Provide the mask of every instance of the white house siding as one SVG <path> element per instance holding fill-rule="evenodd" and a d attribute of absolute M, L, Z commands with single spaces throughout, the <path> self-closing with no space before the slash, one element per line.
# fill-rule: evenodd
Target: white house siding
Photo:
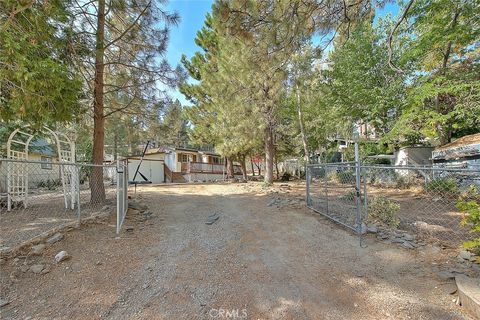
<path fill-rule="evenodd" d="M 176 171 L 176 167 L 177 159 L 176 152 L 173 151 L 165 155 L 165 163 L 171 171 L 177 172 Z"/>

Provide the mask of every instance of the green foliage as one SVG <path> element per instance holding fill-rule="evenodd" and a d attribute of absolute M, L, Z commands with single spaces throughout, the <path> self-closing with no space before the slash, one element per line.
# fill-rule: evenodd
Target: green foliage
<path fill-rule="evenodd" d="M 392 228 L 396 228 L 400 225 L 400 220 L 397 216 L 397 214 L 400 209 L 400 205 L 393 201 L 385 197 L 371 197 L 368 204 L 369 208 L 368 215 L 369 213 L 369 219 L 377 220 L 387 225 Z"/>
<path fill-rule="evenodd" d="M 454 0 L 421 0 L 415 1 L 408 18 L 413 21 L 411 32 L 411 38 L 401 59 L 412 64 L 411 83 L 408 93 L 407 105 L 391 134 L 409 139 L 415 138 L 419 141 L 423 137 L 435 139 L 442 145 L 449 142 L 454 137 L 477 132 L 480 124 L 480 106 L 478 102 L 480 97 L 479 66 L 478 62 L 480 50 L 480 30 L 476 25 L 480 11 L 480 7 L 477 0 L 458 1 Z"/>
<path fill-rule="evenodd" d="M 356 191 L 355 190 L 351 190 L 340 197 L 344 200 L 346 200 L 350 202 L 355 200 L 356 195 Z"/>
<path fill-rule="evenodd" d="M 461 222 L 461 225 L 469 227 L 472 233 L 480 233 L 480 202 L 473 200 L 468 201 L 459 201 L 456 205 L 457 209 L 464 213 L 465 215 Z M 472 240 L 468 241 L 464 243 L 464 247 L 469 249 L 473 249 L 476 253 L 480 253 L 480 237 L 477 237 Z"/>
<path fill-rule="evenodd" d="M 434 193 L 439 193 L 449 195 L 454 195 L 458 193 L 459 191 L 459 187 L 457 181 L 453 178 L 435 178 L 425 184 L 425 189 L 427 192 Z"/>
<path fill-rule="evenodd" d="M 336 173 L 336 177 L 335 175 L 337 181 L 342 184 L 351 184 L 355 183 L 355 176 L 353 170 L 348 169 L 346 170 L 341 170 L 337 172 Z"/>
<path fill-rule="evenodd" d="M 68 25 L 71 18 L 67 10 L 67 1 L 59 0 L 52 1 L 35 1 L 30 6 L 26 5 L 19 14 L 14 15 L 0 26 L 0 118 L 7 122 L 21 120 L 36 126 L 54 123 L 58 121 L 69 121 L 78 117 L 83 111 L 79 103 L 82 86 L 81 81 L 72 67 L 70 52 L 66 50 L 71 31 Z M 15 12 L 17 1 L 7 1 L 0 3 L 0 12 Z"/>
<path fill-rule="evenodd" d="M 37 187 L 39 188 L 43 188 L 49 190 L 56 190 L 61 186 L 61 182 L 60 179 L 45 179 L 47 180 L 42 180 L 37 183 Z"/>

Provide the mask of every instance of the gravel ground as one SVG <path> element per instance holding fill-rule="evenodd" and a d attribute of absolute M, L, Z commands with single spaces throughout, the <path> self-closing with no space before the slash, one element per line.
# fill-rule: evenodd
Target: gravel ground
<path fill-rule="evenodd" d="M 268 205 L 272 198 L 255 183 L 242 184 L 210 184 L 151 186 L 140 186 L 137 191 L 137 199 L 148 205 L 153 217 L 145 221 L 139 214 L 129 214 L 120 240 L 114 238 L 114 218 L 67 233 L 64 240 L 47 247 L 41 256 L 25 256 L 17 261 L 9 260 L 2 264 L 0 298 L 11 302 L 0 309 L 3 319 L 134 319 L 227 319 L 227 310 L 231 318 L 244 319 L 469 319 L 453 301 L 455 296 L 448 294 L 446 288 L 452 284 L 437 277 L 433 269 L 438 252 L 432 255 L 425 251 L 407 250 L 366 238 L 367 248 L 359 248 L 358 237 L 305 208 L 296 195 L 287 191 L 282 195 L 294 199 L 287 206 Z M 40 275 L 20 271 L 21 266 L 43 263 L 50 272 Z M 72 258 L 56 265 L 52 258 L 61 250 L 66 250 Z M 219 219 L 210 226 L 205 223 L 211 214 L 219 214 Z"/>

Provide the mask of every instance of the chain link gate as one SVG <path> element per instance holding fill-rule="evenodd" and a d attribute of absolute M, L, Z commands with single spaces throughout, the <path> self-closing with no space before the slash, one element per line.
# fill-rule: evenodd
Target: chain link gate
<path fill-rule="evenodd" d="M 380 239 L 394 238 L 399 234 L 407 232 L 418 242 L 437 241 L 448 247 L 458 247 L 463 242 L 480 237 L 480 232 L 473 230 L 470 223 L 466 220 L 469 214 L 461 210 L 467 204 L 480 203 L 480 171 L 477 167 L 413 166 L 371 165 L 361 164 L 357 162 L 313 164 L 306 166 L 306 199 L 307 207 L 352 230 L 361 235 L 368 231 L 379 234 Z M 417 243 L 408 243 L 408 247 L 415 247 Z"/>
<path fill-rule="evenodd" d="M 128 210 L 128 167 L 126 162 L 124 161 L 117 160 L 117 220 L 116 231 L 117 235 L 119 234 Z"/>
<path fill-rule="evenodd" d="M 344 163 L 311 164 L 306 167 L 306 184 L 307 207 L 348 228 L 359 234 L 365 231 L 365 225 L 363 222 L 366 211 L 363 205 L 366 203 L 364 197 L 365 193 L 362 189 L 361 176 L 360 167 L 357 162 L 346 162 Z"/>

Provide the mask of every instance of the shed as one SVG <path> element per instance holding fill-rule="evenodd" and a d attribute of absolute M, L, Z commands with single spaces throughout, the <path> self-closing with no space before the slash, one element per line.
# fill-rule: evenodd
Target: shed
<path fill-rule="evenodd" d="M 164 170 L 165 162 L 165 152 L 159 149 L 152 149 L 147 151 L 140 166 L 139 171 L 142 174 L 151 182 L 155 184 L 161 183 L 165 183 L 165 174 Z M 139 173 L 135 178 L 135 173 L 139 164 L 141 160 L 141 156 L 127 156 L 128 166 L 128 172 L 130 181 L 138 181 L 136 182 L 144 181 L 141 175 Z"/>
<path fill-rule="evenodd" d="M 409 146 L 407 147 L 403 147 L 396 151 L 394 156 L 394 164 L 397 166 L 427 166 L 431 165 L 431 160 L 432 152 L 434 149 L 433 147 L 425 146 Z"/>
<path fill-rule="evenodd" d="M 432 159 L 435 165 L 475 169 L 480 169 L 480 133 L 477 133 L 459 138 L 452 142 L 444 145 L 435 149 L 432 154 Z"/>

